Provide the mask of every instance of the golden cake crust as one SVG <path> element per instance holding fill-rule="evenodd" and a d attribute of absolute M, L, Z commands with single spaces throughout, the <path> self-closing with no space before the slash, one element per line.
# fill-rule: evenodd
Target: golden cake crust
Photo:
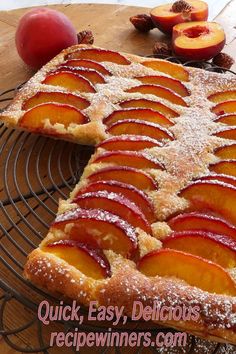
<path fill-rule="evenodd" d="M 145 305 L 151 305 L 156 301 L 164 306 L 184 305 L 188 307 L 195 305 L 200 307 L 200 317 L 197 322 L 189 321 L 176 322 L 172 321 L 159 322 L 163 325 L 170 326 L 208 339 L 236 344 L 236 298 L 230 296 L 211 294 L 200 289 L 193 287 L 178 279 L 163 277 L 147 277 L 138 271 L 134 262 L 116 254 L 111 251 L 104 251 L 111 265 L 112 277 L 107 279 L 96 281 L 86 276 L 75 268 L 59 258 L 42 250 L 42 246 L 53 241 L 66 238 L 66 235 L 50 231 L 39 247 L 29 255 L 24 272 L 25 277 L 40 287 L 45 288 L 54 293 L 59 293 L 69 298 L 77 300 L 87 307 L 90 300 L 97 300 L 99 304 L 108 305 L 125 306 L 126 312 L 130 316 L 133 301 L 139 300 Z M 153 237 L 137 229 L 140 254 L 142 255 L 162 247 L 161 240 L 170 232 L 170 228 L 165 221 L 169 216 L 182 211 L 187 207 L 187 201 L 178 196 L 178 192 L 192 180 L 209 172 L 209 164 L 218 160 L 213 154 L 214 149 L 224 144 L 225 140 L 211 135 L 216 131 L 225 129 L 225 125 L 214 123 L 215 116 L 210 110 L 214 103 L 207 100 L 207 96 L 216 91 L 235 88 L 236 80 L 232 75 L 211 73 L 199 69 L 187 68 L 191 79 L 183 84 L 191 91 L 191 96 L 186 97 L 186 101 L 189 107 L 181 107 L 149 94 L 147 98 L 161 102 L 178 112 L 179 116 L 170 120 L 175 124 L 168 129 L 176 138 L 169 142 L 165 141 L 164 147 L 157 147 L 144 151 L 150 156 L 156 158 L 166 167 L 164 171 L 149 169 L 145 171 L 156 181 L 159 187 L 157 191 L 149 191 L 148 196 L 153 200 L 157 222 L 152 224 Z M 79 143 L 88 144 L 95 144 L 109 137 L 101 120 L 114 111 L 120 108 L 119 102 L 129 98 L 143 98 L 141 94 L 128 94 L 123 91 L 138 84 L 134 79 L 137 74 L 144 75 L 156 74 L 154 70 L 143 67 L 142 62 L 156 60 L 143 58 L 133 55 L 120 53 L 132 62 L 131 67 L 123 69 L 118 65 L 106 63 L 105 67 L 111 71 L 115 77 L 108 79 L 107 85 L 97 87 L 98 94 L 80 94 L 91 101 L 91 107 L 86 111 L 91 121 L 87 124 L 69 127 L 66 131 L 62 126 L 52 127 L 60 133 L 58 137 Z M 39 90 L 59 90 L 58 88 L 39 84 L 48 72 L 64 61 L 65 56 L 74 51 L 88 46 L 76 46 L 65 50 L 44 67 L 27 83 L 4 113 L 0 117 L 9 126 L 18 127 L 18 121 L 24 112 L 21 109 L 22 102 Z M 60 202 L 58 215 L 75 207 L 72 200 L 77 191 L 88 183 L 88 176 L 106 165 L 94 163 L 94 159 L 103 151 L 100 147 L 92 157 L 82 176 L 81 180 L 72 192 L 68 200 Z"/>

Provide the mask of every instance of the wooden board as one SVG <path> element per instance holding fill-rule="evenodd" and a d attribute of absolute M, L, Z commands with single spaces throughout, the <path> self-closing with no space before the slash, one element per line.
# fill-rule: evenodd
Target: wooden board
<path fill-rule="evenodd" d="M 152 53 L 152 47 L 155 41 L 162 41 L 167 39 L 157 29 L 147 34 L 143 34 L 133 29 L 129 21 L 129 17 L 138 13 L 147 13 L 150 11 L 144 8 L 113 5 L 79 4 L 81 5 L 60 5 L 52 7 L 65 13 L 72 21 L 78 32 L 85 29 L 90 29 L 93 31 L 96 45 L 103 47 L 120 51 L 124 51 L 140 55 L 147 55 Z M 34 73 L 27 68 L 18 56 L 15 48 L 14 39 L 15 30 L 19 19 L 28 9 L 21 9 L 7 12 L 0 12 L 0 92 L 14 87 L 28 79 Z M 236 0 L 233 0 L 222 12 L 215 20 L 219 22 L 223 25 L 227 35 L 227 45 L 225 51 L 235 57 L 236 43 L 235 17 L 236 9 Z M 14 322 L 14 328 L 21 324 L 23 320 L 27 320 L 27 313 L 25 309 L 12 306 L 9 310 L 9 325 Z M 31 330 L 15 339 L 16 345 L 23 342 L 29 348 L 35 344 L 33 332 Z M 17 352 L 9 348 L 0 337 L 0 352 L 3 354 L 13 354 Z M 9 208 L 7 210 L 15 222 L 20 225 L 21 221 L 19 216 Z M 8 277 L 0 262 L 0 278 Z M 26 210 L 24 215 L 31 223 L 35 222 L 31 215 Z M 13 184 L 10 180 L 10 189 L 12 194 L 18 193 Z M 22 290 L 23 285 L 12 282 L 12 288 L 17 287 Z M 4 166 L 0 164 L 0 173 L 3 174 Z M 10 230 L 10 225 L 4 224 L 5 229 Z M 53 350 L 53 353 L 66 352 L 59 350 Z M 0 194 L 4 188 L 0 182 Z M 17 232 L 12 234 L 17 239 Z M 50 215 L 46 221 L 50 223 Z M 10 247 L 9 252 L 15 252 Z M 15 142 L 10 141 L 9 146 Z M 34 207 L 34 201 L 32 201 L 32 207 Z M 88 349 L 88 354 L 92 351 Z M 9 244 L 5 243 L 6 248 Z M 31 316 L 29 311 L 28 318 Z"/>

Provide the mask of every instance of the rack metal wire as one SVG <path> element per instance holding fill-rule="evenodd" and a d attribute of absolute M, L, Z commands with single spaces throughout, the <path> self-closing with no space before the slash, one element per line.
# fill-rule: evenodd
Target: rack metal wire
<path fill-rule="evenodd" d="M 49 226 L 55 215 L 59 198 L 66 198 L 80 177 L 85 166 L 93 150 L 92 148 L 52 139 L 10 129 L 0 124 L 0 231 L 0 260 L 1 264 L 0 273 L 0 335 L 13 350 L 25 353 L 60 353 L 59 348 L 49 347 L 49 330 L 37 318 L 37 308 L 39 303 L 46 298 L 54 304 L 58 303 L 59 299 L 27 282 L 22 275 L 23 268 L 26 260 L 27 254 L 36 247 L 45 235 Z M 125 348 L 93 348 L 94 353 L 129 353 L 181 353 L 232 354 L 236 352 L 236 348 L 230 345 L 220 344 L 204 341 L 189 335 L 188 340 L 188 345 L 184 348 L 169 349 L 165 350 L 150 348 L 137 348 L 133 350 Z M 154 334 L 158 331 L 175 331 L 168 328 L 161 328 L 153 325 L 151 329 L 143 324 L 131 322 L 125 327 L 116 327 L 115 331 L 140 331 L 146 329 Z M 214 66 L 210 63 L 192 61 L 183 64 L 218 72 L 234 72 Z M 0 108 L 4 108 L 23 84 L 14 89 L 10 89 L 0 94 Z M 107 330 L 106 326 L 98 325 L 87 322 L 78 328 L 85 332 L 103 332 Z M 49 328 L 51 332 L 55 326 L 66 332 L 76 328 L 79 324 L 59 322 Z M 173 57 L 164 58 L 171 61 L 183 63 L 181 59 Z M 70 353 L 75 349 L 63 348 L 63 353 Z M 22 316 L 19 322 L 18 313 Z M 86 308 L 82 311 L 86 316 Z M 84 348 L 84 352 L 88 353 L 88 349 Z"/>

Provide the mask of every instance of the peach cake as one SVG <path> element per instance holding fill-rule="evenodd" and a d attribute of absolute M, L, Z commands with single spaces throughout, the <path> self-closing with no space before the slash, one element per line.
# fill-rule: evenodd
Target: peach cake
<path fill-rule="evenodd" d="M 60 201 L 57 216 L 44 240 L 29 256 L 24 271 L 25 277 L 35 284 L 52 292 L 76 300 L 86 306 L 92 300 L 97 300 L 100 305 L 125 306 L 126 315 L 131 315 L 133 301 L 138 300 L 147 305 L 200 307 L 198 321 L 178 321 L 168 320 L 162 324 L 219 342 L 236 343 L 236 79 L 234 75 L 211 73 L 198 69 L 185 67 L 159 59 L 149 59 L 90 46 L 78 45 L 65 50 L 40 70 L 20 91 L 0 119 L 8 125 L 30 131 L 85 144 L 97 144 L 95 152 L 91 158 L 80 180 L 66 201 Z"/>

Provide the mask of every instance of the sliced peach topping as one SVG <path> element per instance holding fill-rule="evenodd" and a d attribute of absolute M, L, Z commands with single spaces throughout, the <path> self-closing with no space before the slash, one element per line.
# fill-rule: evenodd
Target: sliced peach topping
<path fill-rule="evenodd" d="M 224 235 L 220 235 L 216 233 L 212 233 L 200 230 L 187 230 L 189 231 L 175 232 L 173 233 L 163 241 L 163 248 L 173 249 L 181 251 L 195 255 L 207 259 L 220 265 L 225 268 L 232 268 L 236 267 L 236 241 Z"/>
<path fill-rule="evenodd" d="M 168 130 L 154 123 L 147 122 L 133 119 L 134 120 L 130 119 L 127 120 L 119 121 L 115 123 L 107 129 L 107 132 L 112 135 L 121 135 L 125 134 L 146 136 L 155 139 L 165 139 L 174 140 L 174 137 L 172 133 Z"/>
<path fill-rule="evenodd" d="M 170 118 L 174 118 L 179 116 L 179 113 L 175 111 L 167 106 L 157 101 L 150 100 L 146 99 L 131 99 L 121 102 L 119 102 L 119 105 L 123 108 L 148 108 L 156 111 L 164 115 L 165 117 Z"/>
<path fill-rule="evenodd" d="M 236 100 L 232 100 L 232 101 L 221 102 L 217 104 L 217 105 L 212 108 L 212 112 L 216 114 L 217 115 L 222 115 L 228 113 L 236 113 Z"/>
<path fill-rule="evenodd" d="M 112 250 L 126 257 L 130 257 L 133 256 L 137 248 L 137 237 L 135 229 L 127 222 L 116 215 L 108 212 L 97 209 L 82 209 L 78 207 L 57 216 L 51 227 L 52 230 L 60 230 L 64 232 L 66 236 L 73 240 L 104 249 Z"/>
<path fill-rule="evenodd" d="M 111 271 L 109 262 L 104 254 L 101 249 L 95 249 L 88 245 L 80 243 L 76 241 L 70 240 L 61 240 L 56 242 L 48 244 L 41 249 L 45 252 L 51 253 L 54 255 L 62 259 L 72 266 L 73 266 L 87 276 L 97 280 L 106 278 L 111 276 Z"/>
<path fill-rule="evenodd" d="M 121 65 L 129 65 L 130 63 L 131 62 L 122 55 L 120 53 L 109 50 L 97 48 L 92 48 L 86 49 L 88 48 L 84 49 L 80 49 L 69 54 L 66 59 L 87 59 L 92 60 L 96 62 L 112 62 Z"/>
<path fill-rule="evenodd" d="M 23 110 L 27 110 L 34 107 L 35 106 L 44 103 L 60 103 L 70 105 L 82 110 L 87 108 L 90 104 L 90 102 L 84 98 L 81 97 L 77 95 L 71 94 L 73 93 L 55 92 L 47 92 L 39 91 L 33 96 L 28 99 L 23 103 L 22 108 Z"/>
<path fill-rule="evenodd" d="M 236 159 L 236 143 L 232 143 L 234 144 L 226 145 L 222 146 L 218 148 L 214 151 L 214 154 L 218 157 L 222 158 L 223 159 Z"/>
<path fill-rule="evenodd" d="M 183 97 L 189 96 L 190 94 L 188 89 L 178 80 L 164 76 L 154 75 L 151 75 L 147 76 L 139 76 L 134 78 L 145 84 L 148 84 L 159 85 L 170 89 L 179 95 Z"/>
<path fill-rule="evenodd" d="M 223 182 L 227 184 L 229 184 L 235 187 L 236 187 L 236 179 L 235 177 L 223 174 L 220 174 L 212 173 L 205 176 L 200 177 L 198 180 L 205 181 L 210 181 L 208 180 L 214 181 L 218 181 Z"/>
<path fill-rule="evenodd" d="M 108 127 L 117 122 L 118 121 L 130 119 L 134 119 L 139 120 L 156 123 L 165 126 L 172 126 L 175 124 L 174 123 L 160 113 L 155 111 L 151 109 L 139 108 L 130 108 L 128 109 L 124 109 L 115 111 L 110 114 L 110 115 L 103 119 L 103 123 L 107 125 Z"/>
<path fill-rule="evenodd" d="M 233 296 L 236 296 L 236 287 L 235 283 L 228 273 L 221 266 L 197 256 L 180 251 L 169 249 L 163 249 L 150 252 L 140 259 L 138 265 L 138 269 L 147 276 L 174 277 L 183 280 L 190 285 L 211 293 L 222 294 Z"/>
<path fill-rule="evenodd" d="M 34 107 L 26 112 L 19 120 L 19 126 L 25 128 L 29 129 L 31 131 L 37 131 L 39 132 L 44 129 L 45 121 L 49 120 L 52 125 L 58 123 L 62 124 L 67 128 L 71 123 L 78 124 L 84 124 L 88 122 L 88 118 L 81 112 L 77 108 L 67 105 L 56 103 L 46 103 Z"/>
<path fill-rule="evenodd" d="M 111 163 L 116 165 L 134 167 L 140 169 L 164 169 L 161 163 L 155 158 L 146 154 L 141 152 L 131 151 L 109 151 L 98 155 L 93 161 L 93 163 Z"/>
<path fill-rule="evenodd" d="M 105 80 L 103 76 L 95 70 L 91 69 L 83 68 L 73 67 L 62 65 L 56 69 L 56 72 L 71 72 L 79 75 L 85 78 L 90 82 L 93 84 L 104 84 L 105 82 Z"/>
<path fill-rule="evenodd" d="M 226 183 L 215 180 L 198 180 L 193 182 L 188 186 L 180 192 L 180 196 L 188 200 L 189 202 L 189 211 L 211 211 L 222 216 L 227 220 L 236 225 L 236 187 Z"/>
<path fill-rule="evenodd" d="M 235 100 L 236 98 L 236 90 L 228 90 L 224 91 L 218 92 L 212 94 L 208 96 L 208 100 L 209 100 L 215 103 L 226 102 L 224 101 Z"/>
<path fill-rule="evenodd" d="M 174 63 L 173 63 L 166 61 L 155 59 L 156 60 L 151 60 L 142 62 L 142 65 L 157 71 L 162 72 L 171 76 L 181 81 L 189 81 L 189 74 L 187 70 L 181 66 Z"/>
<path fill-rule="evenodd" d="M 126 90 L 126 92 L 131 93 L 137 93 L 153 95 L 164 99 L 174 104 L 179 105 L 186 107 L 188 106 L 187 104 L 182 97 L 176 94 L 171 90 L 163 87 L 161 86 L 148 84 L 144 84 L 142 85 L 136 86 Z"/>
<path fill-rule="evenodd" d="M 236 124 L 236 114 L 224 114 L 220 116 L 215 120 L 215 122 L 220 123 L 227 124 L 225 125 L 235 126 Z"/>
<path fill-rule="evenodd" d="M 141 190 L 156 190 L 157 186 L 156 182 L 146 173 L 137 169 L 130 167 L 118 166 L 113 167 L 107 167 L 99 170 L 93 173 L 88 177 L 89 181 L 102 181 L 113 180 L 121 182 L 130 184 Z"/>
<path fill-rule="evenodd" d="M 54 72 L 47 76 L 43 82 L 44 84 L 56 86 L 63 87 L 71 91 L 77 91 L 89 93 L 95 93 L 96 91 L 92 84 L 86 79 L 80 75 L 67 71 L 64 71 L 60 72 Z"/>
<path fill-rule="evenodd" d="M 226 139 L 236 140 L 236 128 L 229 128 L 227 129 L 226 129 L 214 134 L 215 136 Z"/>
<path fill-rule="evenodd" d="M 196 230 L 225 235 L 235 240 L 236 242 L 236 227 L 231 224 L 222 218 L 213 215 L 197 212 L 187 213 L 178 215 L 170 219 L 168 223 L 172 230 L 177 231 Z"/>
<path fill-rule="evenodd" d="M 209 170 L 219 174 L 225 174 L 227 175 L 236 177 L 236 160 L 223 160 L 213 164 L 212 163 L 209 167 Z"/>
<path fill-rule="evenodd" d="M 138 206 L 138 207 L 142 212 L 148 221 L 149 223 L 153 223 L 156 219 L 154 212 L 154 208 L 151 202 L 145 193 L 130 184 L 120 182 L 113 180 L 108 180 L 106 181 L 99 181 L 90 183 L 79 191 L 75 197 L 84 193 L 101 191 L 105 191 L 122 195 Z"/>
<path fill-rule="evenodd" d="M 81 208 L 88 209 L 99 209 L 107 211 L 119 216 L 133 226 L 138 227 L 142 229 L 146 232 L 150 234 L 152 233 L 150 225 L 143 214 L 137 206 L 125 197 L 116 193 L 104 191 L 96 191 L 94 192 L 89 192 L 79 195 L 75 198 L 73 202 L 77 203 Z"/>
<path fill-rule="evenodd" d="M 97 147 L 98 148 L 100 147 L 106 150 L 113 151 L 120 150 L 120 151 L 124 150 L 129 151 L 137 151 L 147 149 L 154 147 L 158 147 L 162 146 L 162 143 L 157 140 L 148 137 L 137 135 L 123 135 L 119 136 L 115 136 L 107 139 L 98 144 Z"/>
<path fill-rule="evenodd" d="M 96 71 L 101 73 L 101 74 L 110 76 L 111 74 L 103 65 L 94 61 L 85 59 L 71 59 L 73 60 L 69 60 L 63 63 L 63 65 L 73 67 L 78 67 L 92 69 L 96 70 Z"/>

